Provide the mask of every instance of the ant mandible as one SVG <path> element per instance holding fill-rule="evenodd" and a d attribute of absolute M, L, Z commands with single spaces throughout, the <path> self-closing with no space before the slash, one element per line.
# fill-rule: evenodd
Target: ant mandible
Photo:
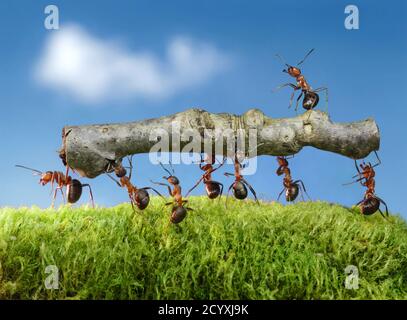
<path fill-rule="evenodd" d="M 172 170 L 172 174 L 168 169 L 166 169 L 161 162 L 159 162 L 160 166 L 170 175 L 168 176 L 163 176 L 163 179 L 167 180 L 171 184 L 169 185 L 165 183 L 150 181 L 153 183 L 158 185 L 167 186 L 169 194 L 174 200 L 165 204 L 165 206 L 172 205 L 172 210 L 170 220 L 172 223 L 177 224 L 184 220 L 187 214 L 187 211 L 193 211 L 193 209 L 183 205 L 189 201 L 182 198 L 180 182 L 178 178 L 175 176 L 175 172 L 171 162 L 169 162 Z M 170 185 L 174 186 L 173 187 L 172 191 Z"/>
<path fill-rule="evenodd" d="M 288 158 L 283 156 L 278 156 L 277 159 L 279 166 L 275 173 L 279 176 L 284 175 L 283 181 L 284 189 L 280 193 L 276 201 L 278 201 L 285 190 L 285 197 L 287 202 L 291 202 L 295 200 L 300 192 L 301 190 L 301 196 L 304 201 L 304 198 L 302 194 L 302 190 L 306 194 L 308 198 L 310 198 L 307 192 L 304 184 L 302 180 L 292 181 L 291 172 L 288 166 L 289 165 L 287 160 Z"/>
<path fill-rule="evenodd" d="M 61 193 L 65 203 L 65 196 L 63 191 L 63 187 L 66 186 L 67 197 L 68 203 L 74 203 L 78 201 L 82 194 L 82 190 L 84 186 L 89 188 L 91 203 L 92 201 L 92 207 L 94 207 L 94 202 L 91 187 L 89 184 L 82 184 L 78 179 L 73 179 L 68 174 L 69 167 L 67 167 L 66 174 L 58 171 L 50 171 L 42 172 L 38 170 L 27 167 L 20 165 L 15 165 L 18 167 L 33 171 L 35 175 L 39 175 L 40 179 L 39 183 L 43 186 L 51 182 L 51 194 L 53 190 L 54 191 L 53 200 L 51 206 L 53 208 L 58 189 Z M 54 183 L 58 184 L 54 190 Z"/>
<path fill-rule="evenodd" d="M 235 176 L 235 180 L 228 189 L 227 199 L 231 189 L 232 189 L 233 194 L 236 199 L 241 200 L 246 199 L 248 195 L 247 187 L 249 188 L 252 193 L 254 197 L 256 202 L 259 204 L 256 193 L 252 186 L 246 181 L 241 173 L 241 169 L 243 169 L 247 166 L 242 164 L 238 161 L 237 150 L 235 150 L 234 161 L 234 173 L 224 173 L 225 176 Z"/>
<path fill-rule="evenodd" d="M 126 176 L 127 170 L 121 165 L 113 167 L 115 174 L 120 180 L 118 181 L 108 173 L 106 174 L 119 186 L 127 189 L 133 211 L 135 212 L 134 204 L 138 209 L 143 210 L 148 206 L 150 199 L 149 194 L 146 190 L 153 190 L 157 195 L 162 196 L 158 191 L 151 187 L 138 188 L 131 183 L 132 169 L 133 171 L 132 156 L 128 157 L 129 167 L 129 177 Z"/>
<path fill-rule="evenodd" d="M 190 192 L 198 186 L 201 181 L 203 181 L 207 195 L 210 199 L 214 199 L 222 195 L 223 189 L 223 184 L 219 182 L 212 180 L 211 174 L 215 171 L 219 169 L 225 163 L 225 157 L 222 163 L 220 163 L 218 167 L 214 168 L 213 165 L 215 164 L 216 158 L 213 153 L 210 157 L 208 153 L 206 160 L 204 161 L 201 153 L 201 160 L 199 164 L 199 168 L 205 172 L 195 185 L 187 192 L 186 197 L 188 196 Z M 202 165 L 205 161 L 206 165 Z"/>
<path fill-rule="evenodd" d="M 360 182 L 361 185 L 367 188 L 365 192 L 364 198 L 355 205 L 361 209 L 361 214 L 365 215 L 369 215 L 373 214 L 378 210 L 382 216 L 386 218 L 382 211 L 380 209 L 381 202 L 385 207 L 386 211 L 386 215 L 389 216 L 387 204 L 380 198 L 375 194 L 375 171 L 373 168 L 381 164 L 381 161 L 376 151 L 375 150 L 375 154 L 378 161 L 376 164 L 372 165 L 370 162 L 366 164 L 364 161 L 358 165 L 355 159 L 355 166 L 358 173 L 351 178 L 359 178 L 349 184 Z"/>
<path fill-rule="evenodd" d="M 325 91 L 326 97 L 326 105 L 328 102 L 328 89 L 325 87 L 321 87 L 313 90 L 306 80 L 300 69 L 298 68 L 315 49 L 311 49 L 301 61 L 297 64 L 297 68 L 286 63 L 282 57 L 278 54 L 276 55 L 287 67 L 287 69 L 284 69 L 283 72 L 288 73 L 292 77 L 296 79 L 297 84 L 287 83 L 280 86 L 275 90 L 278 90 L 284 87 L 289 86 L 293 88 L 294 90 L 290 98 L 289 109 L 292 105 L 294 95 L 296 90 L 301 90 L 301 93 L 298 97 L 296 101 L 296 106 L 295 110 L 297 110 L 299 101 L 304 94 L 304 97 L 302 105 L 305 110 L 311 110 L 316 107 L 319 101 L 319 96 L 317 92 Z"/>

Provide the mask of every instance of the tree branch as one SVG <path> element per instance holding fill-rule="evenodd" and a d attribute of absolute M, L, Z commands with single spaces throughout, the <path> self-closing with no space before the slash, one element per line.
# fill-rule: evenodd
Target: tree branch
<path fill-rule="evenodd" d="M 206 129 L 218 130 L 220 132 L 231 132 L 235 136 L 240 129 L 245 130 L 245 141 L 247 146 L 249 137 L 249 130 L 257 130 L 258 155 L 288 155 L 298 153 L 305 145 L 343 155 L 355 159 L 364 158 L 373 151 L 379 149 L 380 141 L 380 135 L 378 127 L 373 119 L 349 123 L 332 123 L 327 114 L 320 111 L 308 111 L 294 118 L 273 119 L 266 116 L 259 109 L 251 109 L 241 116 L 225 113 L 215 114 L 199 109 L 190 109 L 173 115 L 152 119 L 128 123 L 116 124 L 73 126 L 67 126 L 63 128 L 63 143 L 60 155 L 64 162 L 83 176 L 93 178 L 105 172 L 109 169 L 112 163 L 120 163 L 123 157 L 130 154 L 149 153 L 152 147 L 157 143 L 157 139 L 150 139 L 153 131 L 168 133 L 172 142 L 176 140 L 173 126 L 180 125 L 180 136 L 188 136 L 193 128 L 204 138 Z M 167 151 L 178 152 L 190 142 L 186 140 L 180 142 L 176 150 L 171 142 Z M 208 135 L 214 144 L 220 142 L 225 150 L 229 150 L 224 139 L 219 140 L 213 135 Z"/>

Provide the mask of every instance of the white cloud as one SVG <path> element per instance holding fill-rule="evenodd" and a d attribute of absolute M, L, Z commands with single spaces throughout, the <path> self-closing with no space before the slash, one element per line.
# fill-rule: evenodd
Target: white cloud
<path fill-rule="evenodd" d="M 165 58 L 161 59 L 152 53 L 146 52 L 132 52 L 112 42 L 95 38 L 78 25 L 68 25 L 57 31 L 52 32 L 46 42 L 42 55 L 37 63 L 35 70 L 36 79 L 44 86 L 67 93 L 84 102 L 91 103 L 96 103 L 101 101 L 126 97 L 152 99 L 159 99 L 171 96 L 190 87 L 205 83 L 212 77 L 224 69 L 228 64 L 229 58 L 214 47 L 208 44 L 194 41 L 183 37 L 176 37 L 167 45 Z"/>

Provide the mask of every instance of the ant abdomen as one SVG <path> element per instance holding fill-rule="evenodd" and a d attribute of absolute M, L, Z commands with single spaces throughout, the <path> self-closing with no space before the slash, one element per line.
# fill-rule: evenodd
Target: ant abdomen
<path fill-rule="evenodd" d="M 187 211 L 183 206 L 174 206 L 172 210 L 172 214 L 170 219 L 172 223 L 177 224 L 181 222 L 186 217 Z"/>
<path fill-rule="evenodd" d="M 242 200 L 246 198 L 248 194 L 247 188 L 246 187 L 242 182 L 238 181 L 234 183 L 233 188 L 233 193 L 236 199 Z"/>
<path fill-rule="evenodd" d="M 297 184 L 292 184 L 287 188 L 286 189 L 286 201 L 289 202 L 294 201 L 297 197 L 299 193 L 299 188 Z"/>
<path fill-rule="evenodd" d="M 372 197 L 364 200 L 360 205 L 360 207 L 362 214 L 366 215 L 370 215 L 374 213 L 378 210 L 380 206 L 380 202 L 377 198 L 373 197 Z"/>
<path fill-rule="evenodd" d="M 214 199 L 218 197 L 221 191 L 220 186 L 218 183 L 208 182 L 205 185 L 205 187 L 207 194 L 210 199 Z"/>
<path fill-rule="evenodd" d="M 73 203 L 77 202 L 80 198 L 82 193 L 82 183 L 78 180 L 73 178 L 67 186 L 67 199 L 69 203 Z"/>
<path fill-rule="evenodd" d="M 148 192 L 144 189 L 138 189 L 135 196 L 135 201 L 137 206 L 140 210 L 144 210 L 148 205 L 150 200 Z"/>
<path fill-rule="evenodd" d="M 306 93 L 305 91 L 303 102 L 302 104 L 304 109 L 308 110 L 312 110 L 315 106 L 316 107 L 319 101 L 319 95 L 316 93 L 311 91 L 307 91 Z"/>

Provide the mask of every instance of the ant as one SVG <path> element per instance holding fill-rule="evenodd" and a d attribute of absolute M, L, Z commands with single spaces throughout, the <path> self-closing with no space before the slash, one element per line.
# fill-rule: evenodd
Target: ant
<path fill-rule="evenodd" d="M 241 169 L 243 169 L 247 166 L 240 163 L 237 156 L 237 152 L 235 152 L 234 161 L 234 174 L 230 173 L 224 173 L 225 176 L 233 176 L 235 177 L 235 181 L 231 184 L 228 190 L 228 193 L 227 198 L 231 189 L 232 189 L 233 194 L 236 199 L 241 200 L 246 199 L 248 195 L 247 187 L 249 188 L 252 193 L 254 197 L 256 202 L 259 204 L 256 193 L 252 186 L 247 182 L 241 174 Z"/>
<path fill-rule="evenodd" d="M 386 218 L 380 208 L 381 202 L 385 207 L 386 211 L 386 215 L 389 216 L 387 204 L 380 198 L 375 194 L 375 171 L 373 168 L 381 164 L 381 161 L 376 151 L 374 151 L 378 162 L 373 165 L 369 162 L 367 165 L 364 161 L 358 165 L 355 159 L 355 166 L 358 173 L 351 178 L 359 178 L 349 184 L 360 182 L 361 185 L 367 188 L 365 192 L 364 199 L 360 201 L 355 205 L 361 209 L 361 214 L 366 215 L 370 215 L 378 211 L 379 211 L 382 216 Z"/>
<path fill-rule="evenodd" d="M 206 161 L 204 161 L 201 153 L 201 160 L 199 164 L 199 168 L 205 172 L 195 185 L 187 192 L 186 197 L 188 196 L 190 192 L 198 186 L 201 181 L 205 184 L 205 189 L 209 198 L 214 199 L 222 195 L 223 189 L 223 184 L 219 182 L 212 180 L 211 174 L 215 171 L 219 169 L 225 162 L 225 157 L 222 163 L 220 163 L 218 167 L 214 168 L 213 165 L 215 164 L 216 158 L 214 154 L 211 156 L 207 155 Z M 206 164 L 202 165 L 203 162 L 206 162 Z"/>
<path fill-rule="evenodd" d="M 193 209 L 183 205 L 189 201 L 182 198 L 180 182 L 178 178 L 174 175 L 175 173 L 174 169 L 171 162 L 169 162 L 172 170 L 172 174 L 168 169 L 166 169 L 161 162 L 159 162 L 160 166 L 170 175 L 168 176 L 163 176 L 163 179 L 167 180 L 170 185 L 164 183 L 151 181 L 153 183 L 158 185 L 167 186 L 169 194 L 174 200 L 165 204 L 165 206 L 172 205 L 172 210 L 170 220 L 171 223 L 177 224 L 184 220 L 188 211 L 193 211 Z M 172 191 L 170 186 L 171 184 L 173 187 Z"/>
<path fill-rule="evenodd" d="M 285 175 L 283 181 L 284 189 L 280 193 L 276 201 L 278 201 L 285 190 L 285 197 L 287 202 L 293 202 L 296 198 L 301 190 L 301 196 L 304 201 L 302 193 L 303 190 L 306 195 L 310 200 L 310 198 L 307 192 L 304 184 L 302 180 L 292 181 L 291 172 L 287 165 L 289 165 L 287 160 L 289 158 L 282 156 L 278 156 L 277 159 L 279 166 L 276 172 L 277 176 Z"/>
<path fill-rule="evenodd" d="M 287 83 L 280 86 L 275 90 L 278 90 L 286 86 L 291 86 L 294 90 L 290 98 L 289 109 L 292 105 L 294 95 L 296 90 L 301 90 L 301 93 L 298 97 L 296 101 L 296 106 L 295 110 L 297 111 L 299 101 L 304 94 L 304 97 L 302 105 L 304 109 L 308 110 L 312 110 L 318 104 L 319 100 L 319 96 L 317 92 L 325 91 L 326 95 L 326 103 L 328 103 L 328 89 L 325 87 L 321 87 L 314 90 L 311 87 L 305 79 L 304 75 L 302 75 L 301 70 L 298 68 L 315 49 L 311 49 L 301 61 L 297 65 L 297 67 L 294 67 L 286 63 L 282 57 L 278 54 L 276 55 L 287 67 L 287 69 L 284 69 L 283 72 L 288 73 L 292 77 L 296 79 L 297 84 Z"/>
<path fill-rule="evenodd" d="M 67 167 L 66 174 L 58 171 L 50 171 L 42 172 L 38 170 L 27 167 L 20 165 L 15 165 L 18 167 L 33 171 L 35 175 L 39 175 L 40 179 L 39 183 L 43 186 L 50 182 L 51 184 L 51 192 L 54 191 L 53 199 L 51 207 L 54 207 L 54 204 L 58 189 L 61 193 L 65 203 L 65 196 L 63 191 L 63 187 L 66 186 L 67 197 L 68 203 L 74 203 L 78 201 L 82 195 L 82 191 L 83 187 L 88 187 L 89 189 L 92 206 L 94 209 L 94 202 L 91 187 L 89 184 L 82 184 L 78 179 L 73 179 L 68 174 L 69 167 Z M 58 186 L 54 189 L 54 184 L 55 182 Z"/>
<path fill-rule="evenodd" d="M 127 188 L 128 193 L 133 210 L 135 212 L 134 204 L 138 209 L 143 210 L 148 206 L 150 199 L 149 194 L 146 190 L 153 190 L 157 195 L 162 196 L 158 191 L 151 187 L 138 188 L 131 183 L 132 169 L 133 171 L 132 159 L 133 155 L 128 158 L 129 166 L 129 177 L 126 176 L 127 170 L 121 165 L 113 167 L 115 174 L 120 180 L 118 181 L 108 173 L 106 174 L 120 187 Z"/>

